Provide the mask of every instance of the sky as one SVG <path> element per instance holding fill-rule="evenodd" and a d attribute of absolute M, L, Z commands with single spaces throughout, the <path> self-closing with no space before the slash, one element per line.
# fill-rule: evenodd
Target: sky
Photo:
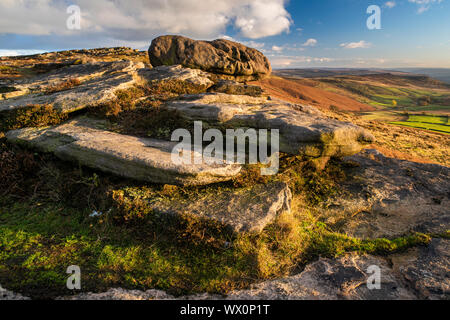
<path fill-rule="evenodd" d="M 274 68 L 319 67 L 387 68 L 412 67 L 450 68 L 450 0 L 394 0 L 390 1 L 360 0 L 134 0 L 0 0 L 0 55 L 13 55 L 72 49 L 124 46 L 146 50 L 154 37 L 167 34 L 178 34 L 197 39 L 208 40 L 224 38 L 240 42 L 262 51 L 270 60 Z M 376 11 L 367 11 L 369 7 L 376 5 L 380 10 L 379 21 L 371 18 Z M 367 19 L 380 22 L 379 28 L 368 28 Z"/>

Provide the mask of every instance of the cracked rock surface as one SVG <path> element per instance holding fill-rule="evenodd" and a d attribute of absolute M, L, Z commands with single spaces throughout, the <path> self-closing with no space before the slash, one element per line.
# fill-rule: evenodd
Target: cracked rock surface
<path fill-rule="evenodd" d="M 341 192 L 327 202 L 321 213 L 327 218 L 327 223 L 334 224 L 337 229 L 352 236 L 362 238 L 395 238 L 411 232 L 434 233 L 440 233 L 445 232 L 450 224 L 450 168 L 434 164 L 425 164 L 389 158 L 374 150 L 365 150 L 359 154 L 346 158 L 353 168 L 349 170 L 348 179 L 340 185 Z"/>

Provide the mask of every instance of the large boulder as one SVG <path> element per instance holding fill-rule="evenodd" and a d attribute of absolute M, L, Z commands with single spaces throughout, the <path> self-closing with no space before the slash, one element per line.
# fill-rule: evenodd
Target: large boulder
<path fill-rule="evenodd" d="M 149 56 L 151 64 L 155 67 L 163 65 L 173 65 L 180 64 L 186 67 L 197 69 L 201 69 L 205 71 L 235 78 L 239 80 L 250 80 L 263 78 L 271 74 L 272 69 L 269 61 L 262 53 L 257 50 L 229 40 L 221 39 L 210 41 L 198 41 L 180 36 L 162 36 L 153 40 L 149 50 Z"/>

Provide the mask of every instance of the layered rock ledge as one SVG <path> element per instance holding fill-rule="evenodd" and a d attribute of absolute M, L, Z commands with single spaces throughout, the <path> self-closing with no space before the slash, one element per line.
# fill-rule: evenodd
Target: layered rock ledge
<path fill-rule="evenodd" d="M 98 62 L 64 67 L 43 75 L 28 79 L 18 80 L 11 85 L 8 93 L 1 95 L 0 100 L 0 111 L 6 111 L 29 106 L 30 105 L 43 105 L 48 104 L 52 105 L 54 109 L 63 113 L 67 113 L 79 110 L 91 105 L 96 105 L 116 98 L 115 91 L 132 87 L 136 83 L 137 77 L 136 71 L 144 67 L 144 63 L 136 63 L 129 61 L 116 61 L 114 62 Z M 46 92 L 50 87 L 61 85 L 76 79 L 77 84 L 66 90 L 51 92 Z"/>
<path fill-rule="evenodd" d="M 280 134 L 280 151 L 288 154 L 305 156 L 314 158 L 325 157 L 340 157 L 352 155 L 359 152 L 365 145 L 374 141 L 372 134 L 366 130 L 356 125 L 327 118 L 318 110 L 314 107 L 297 105 L 275 100 L 270 100 L 265 97 L 254 97 L 246 95 L 232 95 L 220 93 L 208 93 L 196 95 L 186 95 L 181 99 L 167 103 L 167 108 L 176 110 L 189 119 L 205 121 L 213 125 L 225 126 L 235 128 L 278 129 Z"/>
<path fill-rule="evenodd" d="M 92 120 L 85 118 L 80 118 L 68 122 L 62 125 L 48 128 L 29 128 L 11 131 L 5 135 L 10 142 L 28 146 L 43 152 L 49 152 L 64 160 L 74 161 L 89 167 L 133 179 L 158 183 L 180 185 L 203 185 L 230 180 L 240 172 L 242 166 L 235 164 L 209 164 L 205 158 L 203 164 L 176 164 L 172 161 L 171 153 L 176 143 L 153 139 L 141 138 L 114 133 L 102 129 L 104 122 Z"/>

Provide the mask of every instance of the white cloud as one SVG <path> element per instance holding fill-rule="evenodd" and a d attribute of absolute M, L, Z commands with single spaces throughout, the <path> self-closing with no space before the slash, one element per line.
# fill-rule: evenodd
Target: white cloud
<path fill-rule="evenodd" d="M 283 51 L 283 47 L 278 46 L 274 45 L 273 47 L 272 45 L 272 51 L 279 52 Z"/>
<path fill-rule="evenodd" d="M 252 40 L 250 41 L 238 41 L 241 43 L 249 47 L 257 49 L 263 49 L 265 45 L 265 43 L 257 42 Z"/>
<path fill-rule="evenodd" d="M 238 30 L 242 36 L 253 39 L 276 35 L 284 32 L 288 32 L 292 21 L 285 7 L 286 0 L 201 0 L 86 0 L 74 0 L 70 3 L 80 6 L 82 15 L 81 30 L 67 30 L 66 21 L 69 16 L 66 12 L 67 6 L 66 0 L 0 0 L 0 33 L 35 35 L 80 35 L 99 34 L 104 37 L 133 41 L 146 40 L 162 33 L 178 34 L 207 39 L 215 38 L 223 34 L 228 26 L 232 26 Z"/>
<path fill-rule="evenodd" d="M 44 50 L 30 50 L 26 49 L 20 50 L 12 50 L 0 49 L 0 57 L 3 56 L 15 56 L 28 55 L 32 55 L 47 52 Z"/>
<path fill-rule="evenodd" d="M 226 35 L 220 35 L 218 38 L 227 40 L 232 41 L 236 41 L 233 37 Z"/>
<path fill-rule="evenodd" d="M 436 3 L 438 4 L 442 2 L 444 0 L 407 0 L 411 3 L 414 3 L 420 6 L 419 7 L 417 10 L 417 13 L 420 14 L 425 12 L 428 11 L 432 4 Z"/>
<path fill-rule="evenodd" d="M 299 56 L 268 55 L 273 67 L 276 68 L 297 67 L 306 66 L 322 65 L 323 66 L 333 62 L 335 60 L 333 58 L 323 57 Z"/>
<path fill-rule="evenodd" d="M 394 8 L 396 6 L 396 2 L 394 1 L 387 1 L 384 5 L 385 7 L 390 8 Z"/>
<path fill-rule="evenodd" d="M 302 45 L 305 46 L 310 46 L 312 47 L 317 45 L 318 41 L 315 39 L 311 39 L 313 38 L 309 39 Z"/>
<path fill-rule="evenodd" d="M 339 46 L 348 49 L 366 48 L 370 48 L 372 45 L 372 44 L 363 40 L 362 40 L 358 42 L 343 43 Z"/>

